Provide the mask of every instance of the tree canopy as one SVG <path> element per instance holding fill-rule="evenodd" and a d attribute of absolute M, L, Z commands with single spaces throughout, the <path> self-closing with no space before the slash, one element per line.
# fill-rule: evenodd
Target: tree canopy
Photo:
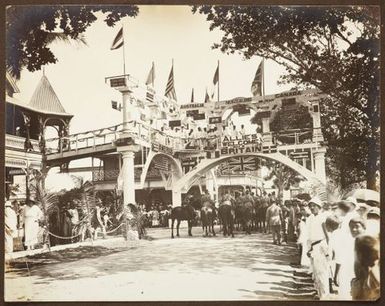
<path fill-rule="evenodd" d="M 194 6 L 192 11 L 204 14 L 210 23 L 210 30 L 219 29 L 224 33 L 221 42 L 212 46 L 224 52 L 231 53 L 238 52 L 249 58 L 256 55 L 272 60 L 284 66 L 289 74 L 282 76 L 280 82 L 293 82 L 303 87 L 316 87 L 331 97 L 321 102 L 323 132 L 328 144 L 328 174 L 344 189 L 357 182 L 366 180 L 368 188 L 376 189 L 376 173 L 379 169 L 379 101 L 380 9 L 375 6 L 335 6 L 331 7 L 271 6 Z"/>
<path fill-rule="evenodd" d="M 304 178 L 295 171 L 289 167 L 281 163 L 272 161 L 265 161 L 264 165 L 268 168 L 269 172 L 268 175 L 264 179 L 267 181 L 272 180 L 273 186 L 278 189 L 278 193 L 277 197 L 279 202 L 283 194 L 283 190 L 289 190 L 290 187 L 297 186 Z"/>
<path fill-rule="evenodd" d="M 51 63 L 56 63 L 57 59 L 51 50 L 49 45 L 52 41 L 59 40 L 67 41 L 72 40 L 85 43 L 83 34 L 90 25 L 97 20 L 96 12 L 103 12 L 105 17 L 104 21 L 109 26 L 113 26 L 124 17 L 135 17 L 138 12 L 138 7 L 131 5 L 119 6 L 93 5 L 71 6 L 58 5 L 42 6 L 32 5 L 26 6 L 8 6 L 6 13 L 6 65 L 8 69 L 14 77 L 20 78 L 20 73 L 23 68 L 27 68 L 30 71 L 40 70 L 41 66 Z"/>

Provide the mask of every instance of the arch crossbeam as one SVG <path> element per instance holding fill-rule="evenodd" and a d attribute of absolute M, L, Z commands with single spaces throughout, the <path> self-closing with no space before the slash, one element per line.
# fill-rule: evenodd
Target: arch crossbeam
<path fill-rule="evenodd" d="M 231 155 L 222 156 L 218 158 L 202 160 L 195 168 L 184 176 L 174 184 L 173 191 L 176 192 L 187 192 L 193 184 L 197 177 L 207 172 L 211 169 L 220 164 L 226 160 L 230 158 L 246 156 L 253 156 L 273 160 L 281 163 L 289 167 L 300 174 L 306 179 L 319 186 L 323 186 L 324 182 L 319 178 L 311 171 L 284 155 L 278 152 L 276 153 L 250 153 Z"/>

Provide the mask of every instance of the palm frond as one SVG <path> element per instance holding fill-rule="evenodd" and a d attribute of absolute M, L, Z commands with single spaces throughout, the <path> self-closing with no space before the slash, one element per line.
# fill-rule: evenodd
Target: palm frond
<path fill-rule="evenodd" d="M 67 43 L 69 44 L 73 42 L 74 42 L 81 45 L 87 45 L 87 43 L 84 35 L 83 34 L 79 34 L 76 38 L 72 37 L 71 37 L 67 34 L 60 32 L 48 32 L 46 36 L 45 42 L 48 44 L 51 43 L 60 41 L 61 42 Z"/>

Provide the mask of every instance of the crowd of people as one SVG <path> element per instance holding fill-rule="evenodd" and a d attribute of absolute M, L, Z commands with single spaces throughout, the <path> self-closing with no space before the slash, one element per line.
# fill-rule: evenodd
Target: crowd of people
<path fill-rule="evenodd" d="M 275 245 L 294 242 L 298 245 L 299 255 L 299 266 L 305 269 L 314 281 L 319 299 L 362 300 L 374 300 L 379 297 L 380 283 L 379 273 L 380 249 L 379 235 L 380 231 L 380 212 L 379 205 L 372 206 L 365 203 L 358 202 L 353 196 L 334 203 L 322 202 L 317 196 L 307 201 L 296 198 L 282 203 L 277 198 L 274 193 L 257 196 L 248 191 L 241 194 L 237 192 L 233 197 L 229 192 L 220 197 L 219 205 L 231 205 L 235 207 L 248 203 L 253 206 L 254 211 L 263 217 L 257 220 L 256 228 L 271 234 Z M 19 235 L 20 229 L 23 229 L 23 243 L 25 249 L 33 249 L 37 245 L 43 214 L 35 200 L 31 199 L 19 211 L 15 212 L 13 203 L 5 199 L 5 250 L 7 254 L 14 250 L 13 239 Z M 113 226 L 111 212 L 97 200 L 95 213 L 89 219 L 83 228 L 79 230 L 79 225 L 86 215 L 84 208 L 80 209 L 79 200 L 76 199 L 64 206 L 62 211 L 63 225 L 61 234 L 65 237 L 71 237 L 80 232 L 77 239 L 72 239 L 68 242 L 82 241 L 89 236 L 95 240 L 99 231 L 105 235 L 107 229 Z M 168 227 L 172 206 L 159 203 L 153 203 L 149 205 L 139 204 L 138 208 L 146 218 L 147 222 L 146 227 Z M 215 202 L 208 197 L 208 193 L 202 197 L 202 203 L 208 203 L 213 207 Z"/>
<path fill-rule="evenodd" d="M 242 193 L 237 192 L 233 195 L 228 192 L 220 197 L 219 205 L 230 205 L 234 207 L 248 203 L 253 203 L 255 211 L 260 214 L 264 212 L 264 225 L 259 227 L 261 231 L 272 234 L 273 244 L 280 245 L 284 243 L 295 242 L 298 246 L 299 266 L 305 269 L 306 273 L 312 277 L 319 299 L 324 300 L 376 300 L 380 294 L 380 279 L 379 275 L 380 251 L 380 214 L 379 203 L 370 203 L 358 202 L 353 196 L 337 202 L 322 202 L 317 196 L 307 201 L 295 198 L 281 203 L 273 193 L 257 196 L 247 191 Z"/>
<path fill-rule="evenodd" d="M 168 221 L 171 213 L 172 206 L 171 204 L 167 205 L 160 202 L 154 202 L 148 205 L 142 204 L 138 204 L 138 206 L 141 211 L 141 212 L 145 217 L 145 227 L 151 228 L 154 227 L 168 227 L 169 223 Z"/>
<path fill-rule="evenodd" d="M 335 203 L 323 202 L 316 197 L 307 202 L 295 200 L 290 203 L 288 223 L 295 235 L 300 252 L 300 265 L 306 269 L 313 279 L 318 296 L 321 300 L 331 299 L 350 300 L 376 300 L 379 296 L 379 263 L 380 257 L 379 253 L 380 211 L 378 207 L 370 206 L 364 203 L 358 203 L 356 199 L 351 197 Z M 267 212 L 268 222 L 272 223 L 273 218 L 276 217 L 276 223 L 281 224 L 280 220 L 284 220 L 287 209 L 286 204 L 281 208 L 273 202 Z"/>
<path fill-rule="evenodd" d="M 38 238 L 41 234 L 41 227 L 40 227 L 43 217 L 43 212 L 32 198 L 23 207 L 18 207 L 17 203 L 13 203 L 5 198 L 5 225 L 6 229 L 5 234 L 5 252 L 10 253 L 14 251 L 14 238 L 22 237 L 24 249 L 33 250 L 38 243 Z"/>
<path fill-rule="evenodd" d="M 101 233 L 105 237 L 107 232 L 117 228 L 121 222 L 118 219 L 117 212 L 112 209 L 112 206 L 103 204 L 99 198 L 96 198 L 96 202 L 88 212 L 87 207 L 82 204 L 80 200 L 75 198 L 64 203 L 61 207 L 50 213 L 49 219 L 51 236 L 50 241 L 51 245 L 71 243 L 83 241 L 89 238 L 96 240 Z M 6 228 L 5 243 L 5 249 L 6 253 L 23 250 L 32 250 L 43 246 L 45 219 L 42 210 L 34 198 L 30 197 L 25 203 L 5 199 L 5 224 Z M 161 203 L 153 203 L 150 205 L 142 205 L 138 204 L 138 207 L 145 218 L 145 227 L 168 227 L 168 222 L 171 211 L 171 205 L 165 205 Z"/>

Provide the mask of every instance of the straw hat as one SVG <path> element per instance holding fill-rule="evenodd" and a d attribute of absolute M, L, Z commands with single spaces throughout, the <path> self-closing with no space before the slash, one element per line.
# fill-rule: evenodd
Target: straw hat
<path fill-rule="evenodd" d="M 347 197 L 347 198 L 339 202 L 341 202 L 345 204 L 351 204 L 355 206 L 356 208 L 358 204 L 356 199 L 353 197 Z"/>
<path fill-rule="evenodd" d="M 321 208 L 322 208 L 322 201 L 319 199 L 320 198 L 316 196 L 314 197 L 309 201 L 309 205 L 313 203 L 314 204 Z"/>

